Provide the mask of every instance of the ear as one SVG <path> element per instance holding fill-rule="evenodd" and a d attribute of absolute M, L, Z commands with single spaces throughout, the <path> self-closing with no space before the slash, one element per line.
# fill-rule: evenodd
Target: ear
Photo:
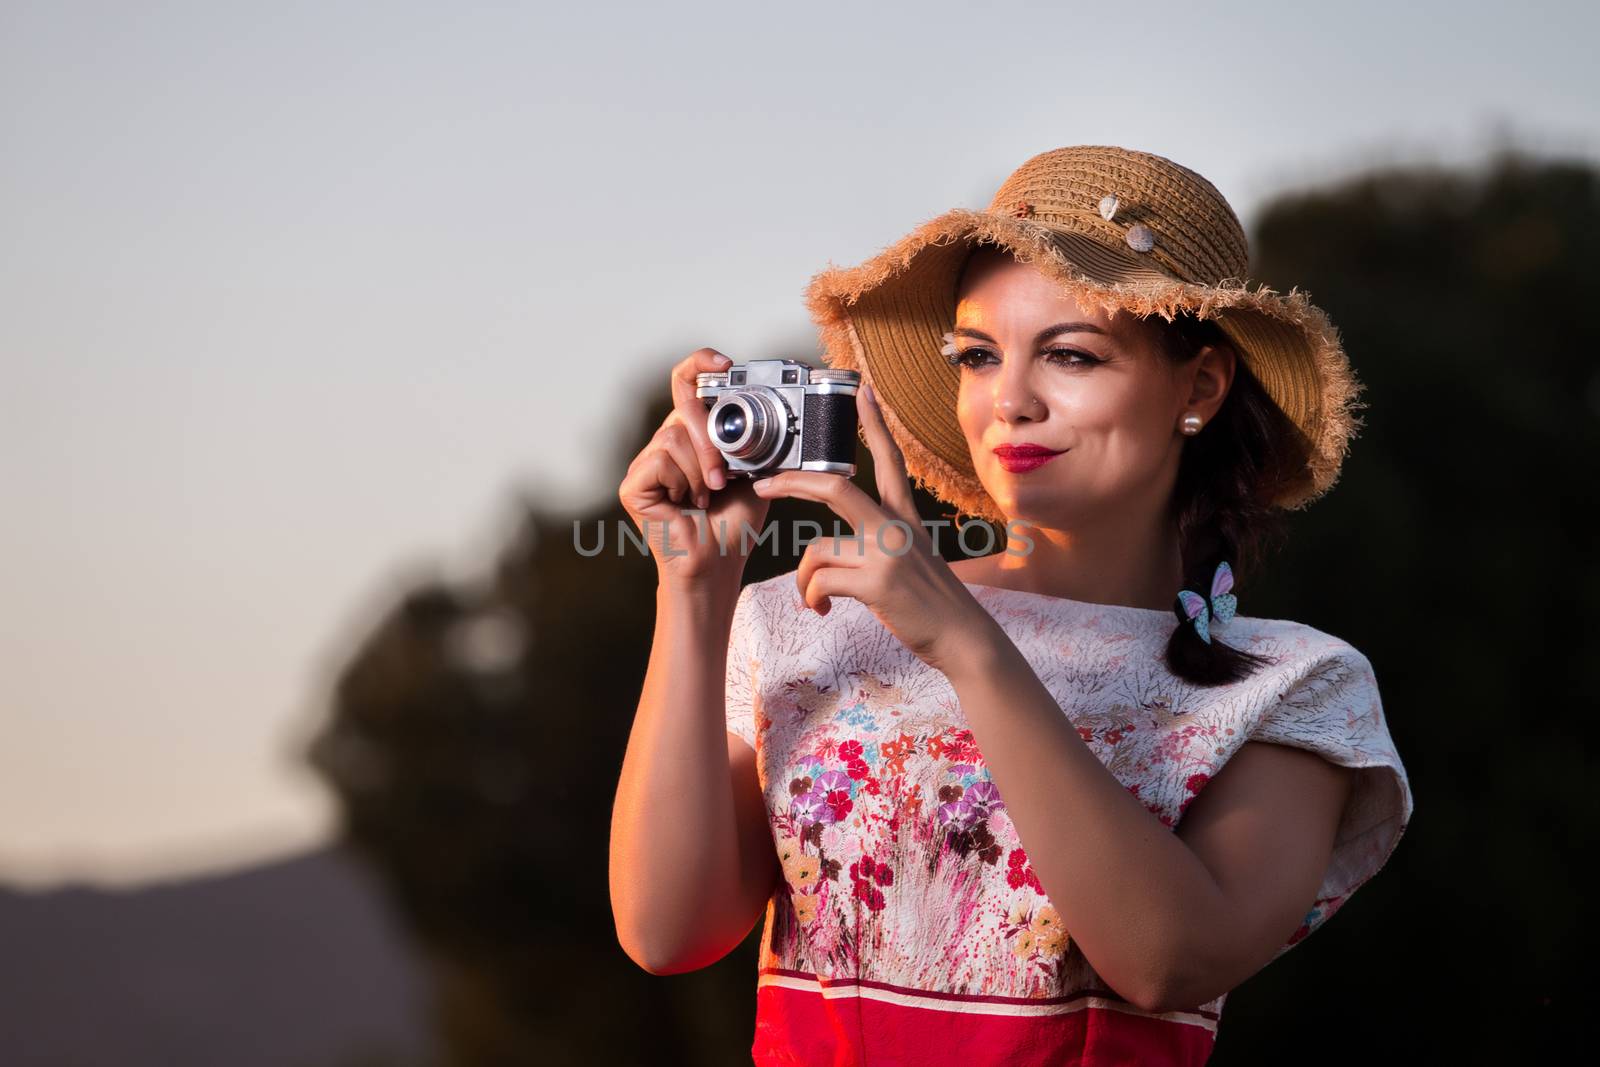
<path fill-rule="evenodd" d="M 1202 347 L 1195 359 L 1188 364 L 1189 377 L 1188 394 L 1182 411 L 1198 411 L 1208 423 L 1215 416 L 1230 390 L 1236 368 L 1237 353 L 1230 345 L 1209 344 Z"/>

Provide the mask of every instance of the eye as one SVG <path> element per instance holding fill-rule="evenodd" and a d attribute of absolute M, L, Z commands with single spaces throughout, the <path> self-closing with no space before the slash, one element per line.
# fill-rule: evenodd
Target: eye
<path fill-rule="evenodd" d="M 983 364 L 979 362 L 979 357 L 988 355 L 988 350 L 983 348 L 974 346 L 947 357 L 947 361 L 953 366 L 975 369 Z"/>
<path fill-rule="evenodd" d="M 1045 354 L 1051 362 L 1064 366 L 1092 366 L 1105 362 L 1101 359 L 1081 350 L 1057 347 L 1047 350 Z M 993 362 L 989 350 L 980 346 L 974 346 L 947 357 L 947 361 L 954 366 L 963 367 L 974 370 Z"/>
<path fill-rule="evenodd" d="M 1088 353 L 1079 350 L 1064 348 L 1054 348 L 1046 351 L 1046 355 L 1052 358 L 1052 362 L 1056 362 L 1063 365 L 1077 365 L 1088 366 L 1100 363 L 1104 361 Z"/>

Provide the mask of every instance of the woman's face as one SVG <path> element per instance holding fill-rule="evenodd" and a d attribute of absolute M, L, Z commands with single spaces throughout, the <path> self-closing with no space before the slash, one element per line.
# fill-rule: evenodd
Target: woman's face
<path fill-rule="evenodd" d="M 1124 519 L 1160 515 L 1175 485 L 1183 437 L 1179 428 L 1184 413 L 1197 410 L 1208 422 L 1220 405 L 1231 377 L 1231 361 L 1207 357 L 1178 367 L 1158 350 L 1152 325 L 1124 312 L 1112 316 L 1077 302 L 1040 271 L 991 246 L 980 246 L 970 259 L 958 293 L 955 345 L 963 360 L 957 411 L 979 480 L 1006 518 L 1050 529 L 1077 527 L 1111 514 Z M 1044 462 L 996 453 L 1007 446 L 1041 446 L 1058 454 Z"/>

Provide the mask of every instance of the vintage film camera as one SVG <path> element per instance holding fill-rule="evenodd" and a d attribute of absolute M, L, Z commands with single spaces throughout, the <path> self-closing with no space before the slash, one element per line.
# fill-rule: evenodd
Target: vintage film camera
<path fill-rule="evenodd" d="M 816 368 L 790 359 L 767 359 L 734 364 L 725 371 L 696 374 L 696 394 L 708 405 L 707 428 L 711 442 L 724 454 L 728 477 L 758 478 L 789 469 L 824 471 L 851 477 L 856 473 L 855 455 L 857 432 L 856 396 L 861 374 L 846 369 Z"/>

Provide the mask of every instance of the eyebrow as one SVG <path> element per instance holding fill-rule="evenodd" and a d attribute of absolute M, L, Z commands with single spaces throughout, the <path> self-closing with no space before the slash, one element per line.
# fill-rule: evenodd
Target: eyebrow
<path fill-rule="evenodd" d="M 1058 334 L 1070 332 L 1084 332 L 1109 336 L 1108 332 L 1096 324 L 1089 322 L 1065 322 L 1047 328 L 1039 332 L 1033 340 L 1036 345 Z M 954 335 L 968 337 L 993 343 L 997 343 L 994 338 L 979 330 L 964 327 L 955 329 Z"/>

